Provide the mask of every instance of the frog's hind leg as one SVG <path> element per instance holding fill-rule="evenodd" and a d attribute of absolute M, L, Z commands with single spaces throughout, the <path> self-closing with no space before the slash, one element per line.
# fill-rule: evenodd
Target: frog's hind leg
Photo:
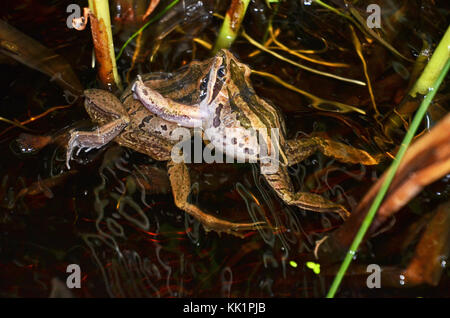
<path fill-rule="evenodd" d="M 263 174 L 266 180 L 282 200 L 289 205 L 294 205 L 306 210 L 317 212 L 334 212 L 339 214 L 344 218 L 348 216 L 349 212 L 341 205 L 333 202 L 319 195 L 306 192 L 295 192 L 295 191 L 286 167 L 280 165 L 277 172 L 272 174 Z"/>
<path fill-rule="evenodd" d="M 380 156 L 372 156 L 365 151 L 336 141 L 319 137 L 310 137 L 308 138 L 292 139 L 287 141 L 285 152 L 288 159 L 289 165 L 293 165 L 302 161 L 317 151 L 321 152 L 325 155 L 336 159 L 341 162 L 354 164 L 373 165 L 378 164 Z"/>
<path fill-rule="evenodd" d="M 332 140 L 319 137 L 312 137 L 290 140 L 285 143 L 285 152 L 288 159 L 288 165 L 292 165 L 300 162 L 318 151 L 341 162 L 356 164 L 372 165 L 377 164 L 380 156 L 374 157 L 364 151 Z M 281 165 L 276 173 L 264 175 L 265 179 L 283 201 L 290 205 L 295 205 L 304 209 L 319 212 L 334 212 L 338 213 L 343 217 L 349 216 L 349 212 L 341 205 L 334 203 L 319 195 L 305 192 L 295 192 L 286 168 Z"/>
<path fill-rule="evenodd" d="M 185 163 L 176 163 L 172 161 L 168 161 L 168 172 L 175 203 L 177 207 L 193 216 L 204 225 L 205 230 L 213 230 L 219 233 L 222 232 L 242 237 L 243 235 L 242 231 L 256 230 L 264 224 L 263 222 L 249 223 L 236 223 L 220 219 L 212 215 L 206 213 L 196 206 L 187 201 L 191 188 L 191 184 L 188 169 Z"/>
<path fill-rule="evenodd" d="M 71 131 L 66 154 L 66 164 L 69 170 L 70 168 L 69 162 L 72 157 L 73 150 L 78 147 L 79 151 L 84 148 L 90 149 L 99 148 L 108 143 L 120 134 L 130 121 L 129 116 L 117 97 L 110 93 L 102 90 L 92 89 L 85 91 L 85 107 L 87 112 L 94 121 L 100 125 L 95 131 Z"/>

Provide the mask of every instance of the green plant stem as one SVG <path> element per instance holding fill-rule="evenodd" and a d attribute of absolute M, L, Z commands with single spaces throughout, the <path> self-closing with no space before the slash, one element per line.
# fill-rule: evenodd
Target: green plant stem
<path fill-rule="evenodd" d="M 429 87 L 435 82 L 437 77 L 440 73 L 450 55 L 450 27 L 449 27 L 443 37 L 439 44 L 434 51 L 432 56 L 428 63 L 428 51 L 431 50 L 430 45 L 427 41 L 423 41 L 423 47 L 420 54 L 417 58 L 412 72 L 410 78 L 409 91 L 395 111 L 390 114 L 384 121 L 385 123 L 384 130 L 386 137 L 391 138 L 395 134 L 395 130 L 400 128 L 404 125 L 404 121 L 409 122 L 410 116 L 416 110 L 420 103 L 415 98 L 417 93 L 425 95 Z M 426 69 L 423 68 L 426 64 Z"/>
<path fill-rule="evenodd" d="M 387 173 L 386 177 L 365 218 L 351 245 L 341 266 L 334 280 L 326 297 L 329 298 L 333 298 L 358 248 L 371 224 L 374 217 L 393 179 L 402 159 L 418 128 L 428 108 L 438 89 L 449 69 L 450 65 L 450 60 L 447 56 L 447 60 L 437 79 L 432 86 L 428 88 L 428 93 L 422 102 L 414 118 L 406 135 L 405 136 L 396 156 Z M 448 42 L 444 45 L 449 46 Z"/>
<path fill-rule="evenodd" d="M 180 0 L 174 0 L 161 11 L 152 18 L 138 30 L 129 38 L 127 40 L 121 48 L 116 58 L 117 61 L 120 58 L 123 53 L 123 52 L 130 42 L 136 37 L 152 23 L 158 20 L 169 10 L 176 5 L 179 1 Z"/>
<path fill-rule="evenodd" d="M 237 36 L 242 22 L 245 16 L 246 11 L 250 0 L 233 0 L 226 14 L 213 50 L 213 55 L 219 50 L 223 48 L 229 48 L 235 40 Z"/>
<path fill-rule="evenodd" d="M 416 82 L 412 89 L 409 93 L 412 97 L 416 97 L 417 92 L 418 93 L 423 95 L 427 93 L 428 88 L 436 81 L 436 79 L 445 65 L 450 56 L 450 27 L 448 27 L 442 39 L 439 44 L 436 48 L 431 58 L 426 67 Z"/>

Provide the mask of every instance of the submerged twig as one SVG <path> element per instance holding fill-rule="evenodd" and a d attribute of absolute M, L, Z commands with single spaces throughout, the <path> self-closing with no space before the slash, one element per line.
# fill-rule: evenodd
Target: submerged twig
<path fill-rule="evenodd" d="M 409 62 L 413 62 L 414 61 L 410 59 L 401 54 L 401 53 L 385 40 L 370 28 L 368 27 L 366 22 L 364 19 L 354 7 L 350 6 L 349 9 L 351 13 L 355 18 L 358 23 L 359 27 L 357 27 L 365 33 L 377 40 L 378 42 L 384 46 L 394 54 L 399 57 Z"/>
<path fill-rule="evenodd" d="M 375 112 L 375 116 L 378 118 L 380 114 L 377 108 L 370 79 L 368 72 L 367 64 L 364 57 L 362 50 L 361 44 L 359 40 L 353 27 L 350 24 L 350 29 L 352 33 L 352 38 L 355 49 L 362 63 L 363 67 L 364 74 L 366 78 L 367 85 L 373 108 Z"/>
<path fill-rule="evenodd" d="M 212 48 L 212 44 L 208 42 L 197 37 L 195 37 L 194 39 L 193 37 L 193 42 L 197 43 L 204 47 L 208 50 L 211 50 Z"/>
<path fill-rule="evenodd" d="M 19 123 L 3 118 L 0 117 L 0 120 L 11 124 L 12 126 L 9 127 L 0 132 L 0 137 L 8 131 L 15 127 L 17 127 L 21 128 L 25 130 L 32 131 L 32 130 L 26 127 L 25 126 L 25 125 L 30 123 L 43 117 L 54 111 L 61 109 L 64 109 L 70 107 L 70 105 L 65 105 L 61 106 L 56 106 L 49 109 L 38 115 L 34 116 L 31 117 L 26 120 Z"/>
<path fill-rule="evenodd" d="M 343 77 L 329 73 L 320 71 L 314 69 L 298 63 L 287 58 L 267 48 L 252 38 L 243 30 L 241 34 L 244 38 L 248 40 L 251 44 L 255 46 L 259 49 L 272 55 L 278 58 L 295 66 L 310 72 L 320 75 L 335 79 L 342 81 L 364 86 L 367 84 L 363 82 L 358 80 Z"/>
<path fill-rule="evenodd" d="M 260 71 L 252 70 L 252 74 L 259 75 L 271 79 L 285 87 L 291 90 L 301 94 L 311 100 L 311 106 L 319 110 L 336 112 L 345 113 L 354 111 L 362 114 L 366 114 L 365 111 L 353 106 L 338 102 L 329 100 L 323 99 L 312 94 L 302 90 L 282 80 L 278 77 L 270 73 Z M 337 109 L 333 109 L 330 107 L 326 107 L 326 105 L 330 105 L 335 107 Z"/>
<path fill-rule="evenodd" d="M 335 62 L 329 62 L 321 60 L 319 60 L 306 56 L 295 50 L 293 50 L 289 48 L 277 40 L 277 38 L 274 34 L 273 30 L 271 26 L 269 26 L 269 33 L 272 40 L 278 47 L 286 52 L 299 58 L 316 64 L 332 67 L 349 67 L 350 65 L 345 63 Z"/>
<path fill-rule="evenodd" d="M 253 57 L 261 53 L 261 50 L 257 49 L 256 49 L 247 56 L 249 57 Z M 268 48 L 269 46 L 273 41 L 273 40 L 271 37 L 265 40 L 263 45 Z M 280 33 L 280 29 L 276 29 L 278 30 L 275 30 L 274 34 L 276 37 Z"/>
<path fill-rule="evenodd" d="M 149 5 L 145 13 L 142 18 L 142 20 L 144 20 L 154 11 L 158 4 L 159 4 L 160 0 L 151 0 Z"/>
<path fill-rule="evenodd" d="M 314 2 L 338 15 L 339 15 L 345 18 L 355 25 L 360 31 L 369 36 L 377 40 L 381 44 L 394 54 L 401 58 L 410 62 L 413 62 L 403 55 L 391 45 L 366 25 L 366 23 L 357 10 L 350 5 L 349 4 L 349 8 L 350 12 L 353 16 L 346 14 L 335 8 L 325 3 L 320 0 L 314 0 Z"/>
<path fill-rule="evenodd" d="M 15 122 L 3 117 L 0 117 L 0 121 L 2 121 L 12 125 L 16 127 L 18 127 L 27 131 L 33 132 L 33 130 L 19 123 Z"/>

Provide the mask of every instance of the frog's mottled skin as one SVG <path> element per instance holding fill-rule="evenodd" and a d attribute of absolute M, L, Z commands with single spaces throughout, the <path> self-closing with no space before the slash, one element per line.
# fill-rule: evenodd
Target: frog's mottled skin
<path fill-rule="evenodd" d="M 222 50 L 214 57 L 202 62 L 193 62 L 174 73 L 153 73 L 141 76 L 125 90 L 120 100 L 107 91 L 92 89 L 85 91 L 85 107 L 92 120 L 99 124 L 99 129 L 91 132 L 75 131 L 71 133 L 67 154 L 67 166 L 75 147 L 91 149 L 100 147 L 113 140 L 119 144 L 145 154 L 157 160 L 168 161 L 168 170 L 175 202 L 177 206 L 198 219 L 208 229 L 236 234 L 244 230 L 255 229 L 260 224 L 252 223 L 231 223 L 208 214 L 186 201 L 191 187 L 187 166 L 183 163 L 174 163 L 170 157 L 171 150 L 176 141 L 172 137 L 172 131 L 181 126 L 189 128 L 198 127 L 204 131 L 204 137 L 218 150 L 227 154 L 232 153 L 235 158 L 259 160 L 260 156 L 257 138 L 253 131 L 260 129 L 267 129 L 268 133 L 262 140 L 269 148 L 278 147 L 282 163 L 276 173 L 263 174 L 268 183 L 284 202 L 309 210 L 321 212 L 337 212 L 344 216 L 348 213 L 345 208 L 318 195 L 302 192 L 295 192 L 287 172 L 287 166 L 298 163 L 318 150 L 343 162 L 368 164 L 376 164 L 377 160 L 364 151 L 333 141 L 317 137 L 286 140 L 284 125 L 281 113 L 272 105 L 256 95 L 249 79 L 251 70 L 247 65 L 240 63 L 228 50 Z M 271 128 L 279 129 L 279 138 L 274 138 L 270 133 Z"/>
<path fill-rule="evenodd" d="M 270 138 L 270 132 L 272 128 L 281 129 L 280 142 L 284 144 L 284 124 L 279 112 L 271 105 L 263 99 L 257 96 L 249 80 L 251 71 L 248 66 L 237 61 L 229 51 L 222 50 L 213 58 L 205 62 L 208 72 L 200 82 L 200 88 L 203 83 L 204 90 L 196 94 L 201 98 L 193 103 L 189 99 L 184 102 L 179 98 L 175 99 L 167 98 L 168 94 L 151 84 L 147 84 L 139 79 L 132 88 L 136 96 L 148 110 L 169 121 L 174 122 L 186 127 L 200 127 L 205 131 L 204 135 L 213 145 L 216 149 L 224 153 L 233 153 L 234 157 L 241 160 L 258 160 L 260 155 L 259 142 L 256 131 L 267 132 L 258 136 L 263 137 L 267 136 L 263 141 L 270 147 L 275 139 Z"/>

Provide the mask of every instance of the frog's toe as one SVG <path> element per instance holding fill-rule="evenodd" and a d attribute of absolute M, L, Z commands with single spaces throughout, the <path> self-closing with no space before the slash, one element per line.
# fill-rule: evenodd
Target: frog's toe
<path fill-rule="evenodd" d="M 78 147 L 77 151 L 76 152 L 76 156 L 79 156 L 80 153 L 83 148 L 84 147 Z M 89 151 L 89 150 L 90 149 L 86 150 Z"/>

